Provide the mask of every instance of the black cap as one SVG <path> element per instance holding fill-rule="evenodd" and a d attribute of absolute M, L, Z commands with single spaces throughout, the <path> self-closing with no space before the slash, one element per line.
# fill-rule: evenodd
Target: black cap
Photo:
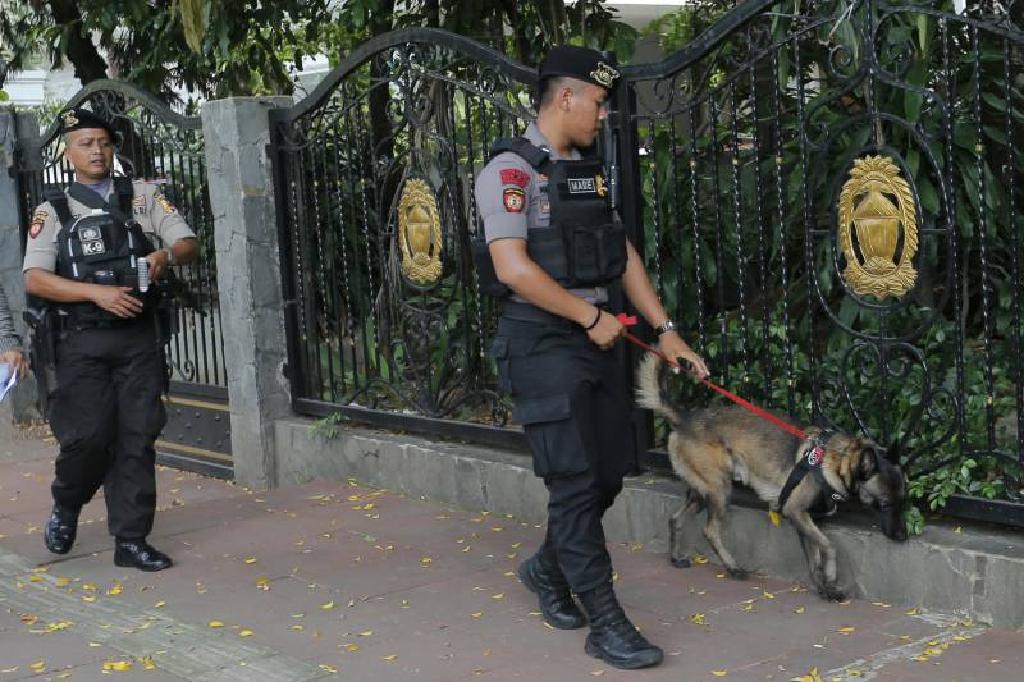
<path fill-rule="evenodd" d="M 610 90 L 614 89 L 617 80 L 620 76 L 614 54 L 576 46 L 565 45 L 551 48 L 538 70 L 539 79 L 560 76 L 567 76 L 591 83 Z"/>
<path fill-rule="evenodd" d="M 109 122 L 105 119 L 85 109 L 74 109 L 63 113 L 59 117 L 61 124 L 61 134 L 64 134 L 83 129 L 102 129 L 107 131 L 113 141 L 115 135 L 115 131 Z"/>

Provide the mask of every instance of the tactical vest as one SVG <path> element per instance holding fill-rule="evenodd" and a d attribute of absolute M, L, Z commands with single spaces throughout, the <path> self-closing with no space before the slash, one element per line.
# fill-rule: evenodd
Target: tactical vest
<path fill-rule="evenodd" d="M 625 269 L 627 258 L 627 239 L 625 227 L 615 219 L 612 212 L 602 163 L 595 159 L 551 161 L 548 151 L 531 144 L 526 138 L 499 139 L 492 148 L 491 157 L 509 150 L 527 161 L 536 172 L 548 176 L 547 192 L 550 209 L 549 227 L 529 229 L 527 233 L 527 252 L 531 259 L 562 286 L 568 288 L 607 286 L 621 276 Z M 474 243 L 474 252 L 481 292 L 498 297 L 508 296 L 509 289 L 497 279 L 483 232 L 480 228 Z"/>
<path fill-rule="evenodd" d="M 146 295 L 139 292 L 138 261 L 154 251 L 153 246 L 132 214 L 133 189 L 130 178 L 114 178 L 116 206 L 104 201 L 97 193 L 78 183 L 74 183 L 66 193 L 58 188 L 48 188 L 43 194 L 54 208 L 61 223 L 57 238 L 57 253 L 56 274 L 78 282 L 129 287 L 133 289 L 132 295 L 143 301 L 145 314 L 154 304 L 152 287 Z M 103 326 L 123 319 L 89 302 L 61 303 L 54 305 L 72 327 Z M 68 194 L 91 210 L 76 220 L 71 214 L 68 203 Z"/>

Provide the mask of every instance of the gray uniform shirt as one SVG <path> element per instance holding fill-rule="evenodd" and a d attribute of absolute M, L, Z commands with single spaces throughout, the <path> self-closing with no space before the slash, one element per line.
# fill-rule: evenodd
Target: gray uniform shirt
<path fill-rule="evenodd" d="M 548 178 L 534 170 L 525 159 L 512 152 L 503 152 L 492 159 L 477 176 L 475 188 L 475 198 L 487 242 L 507 238 L 528 239 L 528 230 L 536 228 L 548 227 L 550 223 L 550 207 L 546 191 Z M 550 147 L 548 142 L 535 123 L 531 123 L 523 134 L 533 145 L 550 150 L 550 160 L 560 160 L 559 156 Z M 597 304 L 607 302 L 608 297 L 606 288 L 600 287 L 568 290 L 588 302 Z M 568 160 L 578 160 L 582 157 L 578 150 L 573 149 Z M 513 295 L 511 300 L 525 302 L 520 297 Z"/>
<path fill-rule="evenodd" d="M 156 248 L 168 247 L 181 238 L 196 238 L 194 233 L 177 210 L 164 196 L 155 183 L 137 180 L 133 182 L 133 215 Z M 49 202 L 44 202 L 35 211 L 31 221 L 22 271 L 38 268 L 54 273 L 58 253 L 56 239 L 61 226 L 55 210 Z M 68 196 L 68 206 L 73 219 L 77 219 L 89 213 L 90 209 L 73 198 Z M 105 198 L 111 202 L 112 186 Z"/>

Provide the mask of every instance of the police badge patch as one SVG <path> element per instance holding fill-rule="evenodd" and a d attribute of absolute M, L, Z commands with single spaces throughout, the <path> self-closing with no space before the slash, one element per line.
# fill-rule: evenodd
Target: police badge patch
<path fill-rule="evenodd" d="M 503 192 L 503 202 L 506 212 L 519 213 L 524 210 L 525 202 L 525 194 L 523 190 L 517 187 L 506 187 Z"/>
<path fill-rule="evenodd" d="M 43 209 L 37 209 L 34 213 L 30 224 L 29 235 L 30 238 L 35 239 L 41 232 L 48 217 L 48 213 Z"/>

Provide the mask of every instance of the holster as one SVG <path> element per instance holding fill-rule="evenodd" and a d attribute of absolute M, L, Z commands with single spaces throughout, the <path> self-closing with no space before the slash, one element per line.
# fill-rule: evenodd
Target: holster
<path fill-rule="evenodd" d="M 40 412 L 45 415 L 49 398 L 57 388 L 56 369 L 56 351 L 59 335 L 57 328 L 56 312 L 48 306 L 39 308 L 31 307 L 25 310 L 23 317 L 30 330 L 30 360 L 32 369 L 37 381 Z"/>

